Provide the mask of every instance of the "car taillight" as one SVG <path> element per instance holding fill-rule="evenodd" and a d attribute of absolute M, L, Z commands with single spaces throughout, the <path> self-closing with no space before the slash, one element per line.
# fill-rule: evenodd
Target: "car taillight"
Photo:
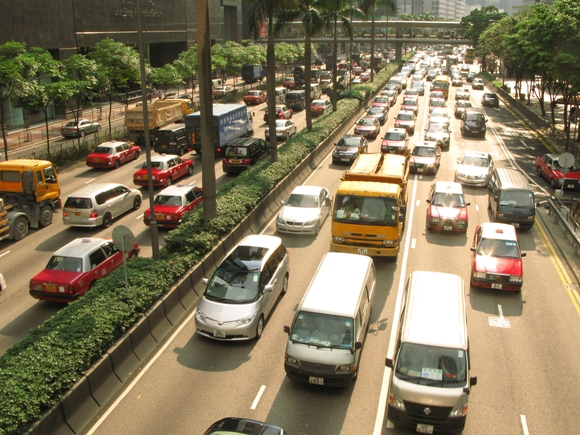
<path fill-rule="evenodd" d="M 229 164 L 231 163 L 230 159 L 223 159 L 222 162 L 224 164 Z"/>
<path fill-rule="evenodd" d="M 94 218 L 98 217 L 98 211 L 94 209 L 90 212 L 89 218 Z"/>
<path fill-rule="evenodd" d="M 242 162 L 242 164 L 249 164 L 247 165 L 251 164 L 251 159 L 243 159 Z"/>
<path fill-rule="evenodd" d="M 63 210 L 63 217 L 67 217 L 67 213 Z"/>

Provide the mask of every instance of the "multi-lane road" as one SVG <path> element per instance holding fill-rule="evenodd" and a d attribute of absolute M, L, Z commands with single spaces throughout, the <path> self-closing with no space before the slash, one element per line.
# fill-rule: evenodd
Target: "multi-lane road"
<path fill-rule="evenodd" d="M 357 380 L 345 390 L 298 384 L 285 377 L 283 362 L 286 337 L 282 327 L 291 323 L 295 311 L 319 263 L 330 244 L 330 221 L 326 222 L 318 236 L 281 235 L 290 252 L 291 270 L 289 292 L 279 301 L 259 341 L 226 344 L 196 336 L 193 317 L 189 316 L 137 374 L 132 382 L 88 428 L 87 434 L 200 434 L 214 421 L 226 416 L 243 416 L 267 421 L 284 427 L 290 434 L 321 435 L 396 434 L 409 433 L 394 427 L 384 417 L 388 380 L 384 364 L 391 331 L 397 295 L 412 270 L 430 270 L 459 274 L 466 282 L 472 373 L 479 381 L 472 390 L 465 434 L 476 435 L 503 434 L 578 434 L 577 408 L 580 404 L 580 349 L 576 341 L 580 333 L 579 314 L 565 289 L 563 266 L 553 252 L 539 221 L 531 231 L 518 233 L 524 253 L 524 285 L 521 294 L 469 288 L 470 246 L 476 225 L 489 220 L 486 188 L 465 187 L 466 199 L 470 202 L 468 235 L 425 232 L 425 219 L 427 191 L 434 180 L 452 180 L 458 159 L 469 149 L 492 152 L 497 167 L 519 166 L 530 176 L 540 197 L 548 183 L 536 177 L 532 161 L 547 150 L 502 103 L 498 109 L 484 109 L 489 119 L 487 139 L 461 138 L 458 120 L 452 119 L 452 139 L 449 151 L 444 152 L 441 168 L 436 176 L 411 175 L 409 186 L 409 205 L 401 252 L 396 262 L 376 257 L 378 290 Z M 59 305 L 33 301 L 27 294 L 28 279 L 43 267 L 53 251 L 78 236 L 110 236 L 112 230 L 64 228 L 57 214 L 53 226 L 31 233 L 25 241 L 1 246 L 2 266 L 11 289 L 1 297 L 0 342 L 2 350 L 27 334 L 27 330 L 60 309 Z M 79 165 L 60 175 L 64 196 L 92 181 L 118 181 L 130 186 L 132 173 L 145 159 L 111 172 L 93 170 Z M 325 186 L 334 193 L 346 168 L 332 164 L 330 154 L 310 176 L 306 184 Z M 130 227 L 142 246 L 142 255 L 150 255 L 149 232 L 142 222 L 143 208 L 115 222 Z M 412 145 L 421 139 L 427 120 L 427 95 L 420 98 L 420 112 Z M 401 95 L 377 139 L 369 142 L 371 152 L 379 152 L 381 137 L 392 124 L 402 100 Z M 200 160 L 195 157 L 196 173 L 181 183 L 200 184 Z M 262 106 L 256 107 L 256 134 L 263 137 Z M 223 175 L 219 162 L 216 166 L 219 187 L 231 179 Z M 482 91 L 470 91 L 473 104 L 479 105 Z M 305 128 L 304 113 L 294 117 L 299 129 Z M 263 233 L 275 235 L 275 223 L 271 221 Z M 448 106 L 451 115 L 455 91 L 451 89 Z"/>

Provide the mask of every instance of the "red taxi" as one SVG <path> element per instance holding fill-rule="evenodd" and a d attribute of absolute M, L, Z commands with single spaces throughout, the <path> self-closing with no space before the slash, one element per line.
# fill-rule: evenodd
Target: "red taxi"
<path fill-rule="evenodd" d="M 523 284 L 523 266 L 522 259 L 526 254 L 521 252 L 517 238 L 515 227 L 509 224 L 487 222 L 479 225 L 476 229 L 471 250 L 473 254 L 471 277 L 471 285 L 479 287 L 520 292 Z"/>
<path fill-rule="evenodd" d="M 387 108 L 387 109 L 391 106 L 391 102 L 389 98 L 385 96 L 378 96 L 373 99 L 371 106 L 382 106 Z"/>
<path fill-rule="evenodd" d="M 202 189 L 195 186 L 188 186 L 177 185 L 168 187 L 163 190 L 155 197 L 154 204 L 155 217 L 158 227 L 171 228 L 177 227 L 181 222 L 184 215 L 197 207 L 201 204 L 203 198 Z M 150 226 L 151 222 L 151 210 L 147 209 L 144 214 L 144 221 L 145 225 Z"/>
<path fill-rule="evenodd" d="M 363 116 L 357 123 L 354 130 L 354 134 L 359 135 L 363 135 L 368 139 L 377 137 L 380 131 L 380 121 L 376 117 L 372 116 Z"/>
<path fill-rule="evenodd" d="M 276 105 L 276 119 L 288 119 L 292 118 L 293 114 L 293 110 L 284 105 Z M 266 109 L 264 113 L 263 120 L 264 122 L 268 122 L 268 110 Z"/>
<path fill-rule="evenodd" d="M 287 88 L 293 88 L 295 84 L 295 80 L 293 76 L 287 76 L 283 81 L 282 86 L 286 87 Z"/>
<path fill-rule="evenodd" d="M 454 231 L 467 233 L 468 223 L 468 212 L 467 207 L 471 204 L 465 201 L 465 199 L 461 183 L 440 181 L 432 184 L 430 189 L 429 198 L 425 201 L 428 203 L 426 219 L 426 226 L 427 230 L 442 230 L 446 232 L 450 232 Z"/>
<path fill-rule="evenodd" d="M 552 187 L 559 188 L 563 187 L 566 189 L 576 189 L 580 188 L 580 170 L 575 165 L 570 168 L 566 174 L 564 174 L 564 168 L 561 167 L 558 161 L 559 154 L 549 154 L 551 153 L 536 157 L 535 165 L 537 173 L 541 175 L 549 181 Z"/>
<path fill-rule="evenodd" d="M 153 186 L 162 186 L 166 187 L 171 185 L 176 180 L 185 176 L 191 176 L 193 173 L 194 164 L 192 160 L 182 158 L 178 156 L 161 154 L 151 157 L 151 162 Z M 145 162 L 141 168 L 133 175 L 133 181 L 136 186 L 148 186 L 148 179 L 147 162 Z"/>
<path fill-rule="evenodd" d="M 410 166 L 410 172 L 425 173 L 431 173 L 436 174 L 440 166 L 441 156 L 441 148 L 436 142 L 430 141 L 423 141 L 416 144 L 411 153 L 409 162 Z"/>
<path fill-rule="evenodd" d="M 244 103 L 247 105 L 254 104 L 258 105 L 266 102 L 267 95 L 264 91 L 258 90 L 250 90 L 243 98 Z"/>
<path fill-rule="evenodd" d="M 29 285 L 29 293 L 33 298 L 55 302 L 72 302 L 87 292 L 97 280 L 106 276 L 123 264 L 123 255 L 111 240 L 99 238 L 80 238 L 72 241 L 55 252 L 49 261 L 45 269 L 32 278 Z M 126 258 L 133 258 L 139 254 L 139 246 L 136 241 L 131 250 L 126 254 Z"/>
<path fill-rule="evenodd" d="M 321 99 L 316 99 L 318 100 L 313 100 L 311 103 L 311 112 L 312 116 L 317 116 L 322 115 L 328 111 L 332 110 L 332 105 L 330 101 L 329 100 Z"/>
<path fill-rule="evenodd" d="M 381 153 L 398 154 L 402 154 L 406 155 L 409 150 L 409 135 L 406 128 L 394 128 L 392 127 L 388 129 L 386 134 L 383 138 L 381 145 Z"/>
<path fill-rule="evenodd" d="M 127 143 L 118 141 L 109 141 L 98 145 L 94 152 L 90 154 L 86 157 L 86 165 L 93 168 L 118 168 L 120 165 L 132 160 L 138 160 L 140 153 L 140 147 L 135 145 L 128 145 Z"/>

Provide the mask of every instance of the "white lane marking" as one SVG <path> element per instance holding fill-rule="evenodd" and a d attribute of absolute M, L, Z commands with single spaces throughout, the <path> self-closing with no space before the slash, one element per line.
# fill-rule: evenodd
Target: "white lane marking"
<path fill-rule="evenodd" d="M 406 230 L 405 242 L 405 246 L 401 263 L 400 276 L 399 283 L 395 305 L 395 310 L 392 319 L 392 324 L 387 357 L 393 358 L 399 319 L 401 313 L 402 299 L 404 286 L 406 279 L 406 271 L 410 246 L 410 241 L 412 230 L 412 225 L 414 212 L 414 208 L 411 207 L 409 216 L 407 217 L 408 221 L 408 227 L 404 229 Z M 379 399 L 378 406 L 373 435 L 381 435 L 383 422 L 384 421 L 391 373 L 391 369 L 385 366 L 383 376 L 381 391 Z M 417 188 L 418 184 L 416 175 L 415 174 L 411 203 L 416 201 Z"/>
<path fill-rule="evenodd" d="M 141 219 L 144 215 L 144 213 L 136 217 L 136 221 L 137 220 Z"/>
<path fill-rule="evenodd" d="M 420 205 L 420 200 L 417 200 L 416 203 L 416 207 L 419 207 Z"/>
<path fill-rule="evenodd" d="M 414 237 L 411 242 L 411 249 L 415 249 L 416 245 L 416 240 Z"/>
<path fill-rule="evenodd" d="M 522 424 L 522 428 L 523 428 L 524 435 L 529 435 L 529 431 L 528 429 L 525 415 L 520 415 Z"/>
<path fill-rule="evenodd" d="M 255 410 L 262 395 L 265 390 L 266 386 L 264 385 L 262 385 L 250 409 L 253 410 Z"/>
<path fill-rule="evenodd" d="M 12 251 L 6 251 L 6 252 L 0 255 L 0 257 L 2 257 L 6 255 Z"/>
<path fill-rule="evenodd" d="M 527 145 L 524 141 L 525 140 L 520 139 L 521 144 L 526 148 L 531 150 L 535 149 L 531 146 Z"/>
<path fill-rule="evenodd" d="M 419 175 L 419 179 L 422 180 L 423 176 L 421 175 Z"/>
<path fill-rule="evenodd" d="M 96 180 L 96 178 L 92 178 L 94 179 L 91 179 L 85 182 L 84 184 L 88 184 Z"/>
<path fill-rule="evenodd" d="M 479 211 L 479 208 L 477 204 L 475 204 L 476 211 Z"/>
<path fill-rule="evenodd" d="M 196 185 L 196 180 L 194 180 L 190 183 L 188 184 L 190 185 Z"/>
<path fill-rule="evenodd" d="M 501 305 L 498 304 L 499 317 L 493 316 L 488 316 L 488 324 L 493 327 L 507 328 L 511 328 L 510 320 L 504 317 Z"/>

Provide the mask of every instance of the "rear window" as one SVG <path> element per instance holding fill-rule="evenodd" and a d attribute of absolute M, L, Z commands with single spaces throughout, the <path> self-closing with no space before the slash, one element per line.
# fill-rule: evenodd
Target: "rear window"
<path fill-rule="evenodd" d="M 161 130 L 157 132 L 156 133 L 154 139 L 155 144 L 156 143 L 165 143 L 176 140 L 175 139 L 175 135 L 173 131 Z"/>
<path fill-rule="evenodd" d="M 230 157 L 244 157 L 248 155 L 249 149 L 246 147 L 232 146 L 234 147 L 227 147 L 225 151 L 225 156 Z"/>
<path fill-rule="evenodd" d="M 287 93 L 286 95 L 286 99 L 289 100 L 299 100 L 303 98 L 303 95 L 301 94 Z"/>
<path fill-rule="evenodd" d="M 84 209 L 88 209 L 92 208 L 92 199 L 88 198 L 69 197 L 66 201 L 64 207 L 71 208 Z"/>

